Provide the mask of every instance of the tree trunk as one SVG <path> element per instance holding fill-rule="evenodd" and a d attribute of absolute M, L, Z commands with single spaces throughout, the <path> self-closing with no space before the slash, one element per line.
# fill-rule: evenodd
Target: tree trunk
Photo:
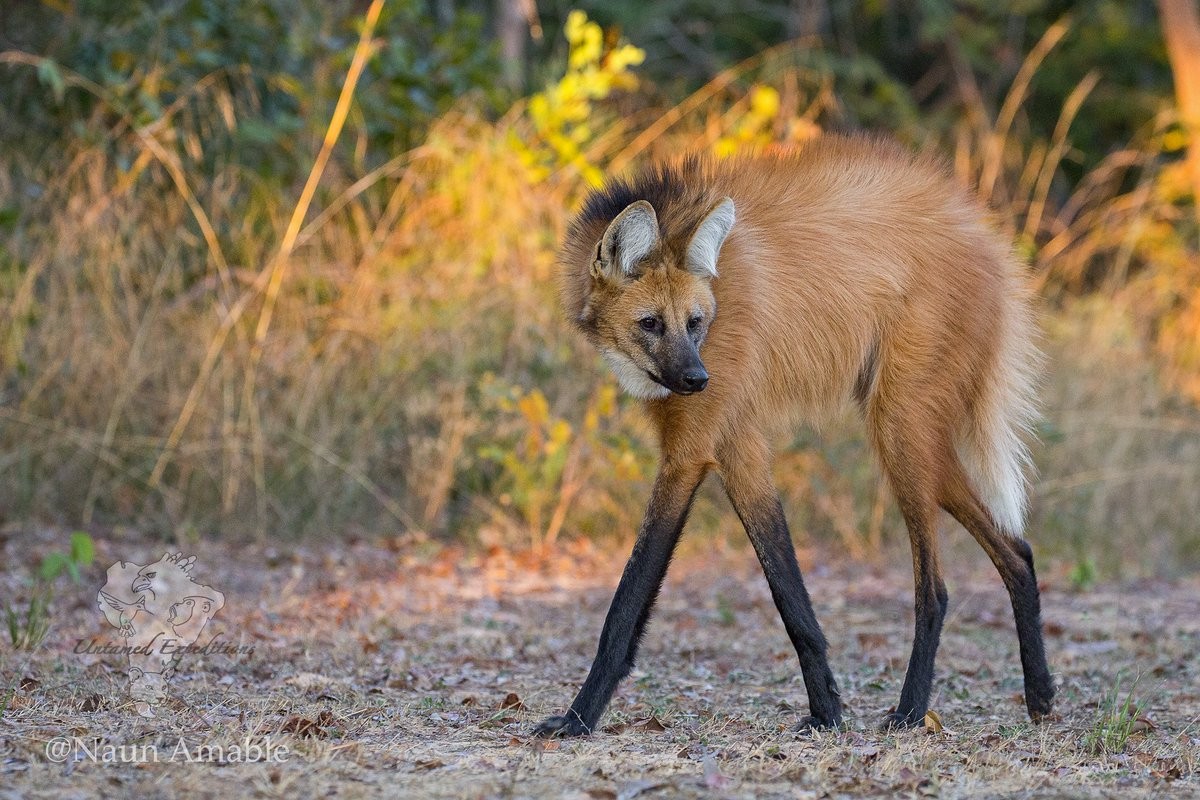
<path fill-rule="evenodd" d="M 1200 222 L 1200 4 L 1195 0 L 1157 0 L 1168 54 L 1173 74 L 1180 121 L 1188 134 L 1188 166 L 1193 192 L 1193 203 Z"/>
<path fill-rule="evenodd" d="M 496 32 L 500 45 L 504 83 L 510 88 L 519 91 L 524 88 L 525 57 L 529 25 L 522 0 L 496 0 Z"/>

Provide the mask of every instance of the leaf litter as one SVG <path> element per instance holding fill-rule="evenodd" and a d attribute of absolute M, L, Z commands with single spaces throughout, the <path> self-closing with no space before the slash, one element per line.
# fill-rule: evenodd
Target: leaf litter
<path fill-rule="evenodd" d="M 124 665 L 116 658 L 75 655 L 75 641 L 102 634 L 84 585 L 54 610 L 54 635 L 34 653 L 0 652 L 0 774 L 18 795 L 41 796 L 67 773 L 44 758 L 41 743 L 64 732 L 119 744 L 184 736 L 195 744 L 269 735 L 289 743 L 293 755 L 281 765 L 72 764 L 68 780 L 81 794 L 155 794 L 163 781 L 248 796 L 597 797 L 993 796 L 997 795 L 1156 798 L 1200 795 L 1200 583 L 1196 579 L 1072 590 L 1063 570 L 1042 568 L 1047 647 L 1059 692 L 1056 719 L 1034 726 L 1024 714 L 1018 653 L 1003 587 L 985 562 L 951 563 L 951 597 L 930 711 L 915 732 L 881 732 L 877 727 L 899 692 L 912 631 L 911 578 L 897 557 L 894 569 L 826 561 L 807 578 L 846 708 L 847 730 L 802 737 L 788 731 L 807 706 L 800 671 L 752 552 L 744 548 L 685 547 L 674 564 L 632 674 L 620 687 L 595 737 L 547 741 L 529 735 L 540 718 L 565 711 L 586 673 L 623 559 L 581 541 L 545 559 L 468 553 L 448 546 L 431 552 L 364 540 L 340 544 L 306 543 L 273 568 L 265 547 L 201 541 L 188 549 L 229 600 L 211 624 L 224 640 L 255 644 L 252 658 L 212 655 L 182 667 L 154 721 L 136 717 L 125 693 Z M 1090 752 L 1085 742 L 1119 676 L 1141 675 L 1137 710 L 1121 752 Z M 133 558 L 159 545 L 129 533 L 97 538 L 98 563 Z M 0 590 L 17 597 L 26 576 L 16 569 L 0 576 Z M 10 536 L 0 554 L 6 564 L 23 564 Z"/>

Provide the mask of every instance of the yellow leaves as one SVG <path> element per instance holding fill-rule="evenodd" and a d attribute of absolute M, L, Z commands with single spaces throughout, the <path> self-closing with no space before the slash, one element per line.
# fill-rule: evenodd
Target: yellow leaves
<path fill-rule="evenodd" d="M 528 107 L 528 114 L 537 126 L 544 127 L 548 125 L 551 118 L 551 110 L 549 97 L 544 93 L 535 95 L 529 100 Z"/>
<path fill-rule="evenodd" d="M 589 399 L 579 428 L 555 414 L 547 397 L 539 388 L 527 389 L 504 383 L 489 373 L 484 375 L 478 387 L 490 416 L 488 440 L 477 450 L 482 459 L 500 467 L 493 493 L 502 507 L 510 508 L 522 519 L 537 540 L 544 528 L 547 538 L 565 522 L 565 510 L 594 476 L 601 475 L 607 480 L 634 481 L 643 479 L 642 460 L 629 439 L 619 433 L 617 390 L 611 381 L 601 385 Z"/>
<path fill-rule="evenodd" d="M 811 140 L 820 134 L 820 127 L 807 117 L 794 114 L 785 114 L 779 91 L 769 85 L 755 84 L 744 101 L 746 110 L 728 126 L 728 132 L 717 139 L 713 146 L 715 155 L 724 158 L 744 150 L 761 149 L 779 140 L 795 143 Z"/>
<path fill-rule="evenodd" d="M 713 152 L 719 158 L 725 158 L 735 154 L 740 149 L 737 141 L 733 138 L 726 136 L 722 136 L 713 144 Z"/>
<path fill-rule="evenodd" d="M 584 430 L 592 434 L 599 428 L 601 420 L 612 417 L 616 411 L 616 387 L 611 384 L 606 384 L 599 389 L 595 398 L 589 405 L 585 414 Z"/>
<path fill-rule="evenodd" d="M 632 450 L 624 450 L 619 456 L 614 466 L 617 477 L 622 480 L 639 480 L 643 477 L 643 472 L 635 454 Z"/>
<path fill-rule="evenodd" d="M 580 171 L 582 176 L 592 188 L 598 188 L 602 186 L 604 182 L 604 176 L 602 171 L 597 167 L 590 164 L 577 162 L 576 165 Z"/>
<path fill-rule="evenodd" d="M 715 153 L 720 157 L 725 157 L 747 148 L 760 147 L 770 143 L 773 137 L 771 128 L 779 112 L 780 100 L 778 92 L 772 87 L 761 85 L 754 85 L 748 97 L 748 109 L 732 127 L 730 133 L 718 139 L 714 146 Z"/>
<path fill-rule="evenodd" d="M 585 30 L 589 25 L 599 30 L 600 27 L 588 21 L 586 13 L 578 8 L 570 12 L 564 27 L 564 35 L 570 45 L 574 46 L 582 41 L 585 36 Z"/>
<path fill-rule="evenodd" d="M 551 451 L 556 451 L 562 448 L 570 441 L 572 434 L 572 429 L 569 423 L 564 420 L 556 420 L 552 425 L 550 429 L 550 434 L 547 449 Z"/>
<path fill-rule="evenodd" d="M 534 427 L 541 427 L 549 417 L 549 405 L 541 390 L 536 389 L 518 400 L 517 407 L 530 425 Z"/>
<path fill-rule="evenodd" d="M 1163 203 L 1172 204 L 1184 201 L 1194 192 L 1187 161 L 1181 160 L 1162 167 L 1153 187 L 1156 200 Z"/>
<path fill-rule="evenodd" d="M 617 390 L 614 384 L 609 383 L 601 387 L 597 395 L 595 406 L 596 412 L 605 417 L 611 417 L 616 411 Z"/>
<path fill-rule="evenodd" d="M 593 118 L 595 102 L 606 98 L 615 90 L 628 90 L 636 87 L 637 81 L 630 68 L 644 62 L 645 52 L 629 44 L 616 47 L 605 55 L 603 29 L 579 10 L 570 12 L 563 30 L 570 47 L 567 70 L 563 77 L 529 99 L 527 113 L 539 140 L 538 144 L 518 142 L 516 146 L 521 159 L 536 180 L 544 179 L 552 169 L 567 166 L 574 167 L 592 187 L 601 185 L 603 177 L 599 169 L 588 161 L 584 152 L 595 136 L 594 127 L 588 123 Z"/>
<path fill-rule="evenodd" d="M 527 427 L 524 445 L 526 454 L 530 456 L 553 456 L 568 445 L 572 437 L 572 427 L 566 420 L 552 418 L 547 399 L 539 389 L 535 389 L 517 399 L 516 408 L 523 418 Z"/>
<path fill-rule="evenodd" d="M 1164 152 L 1174 152 L 1185 149 L 1188 143 L 1188 135 L 1183 129 L 1178 128 L 1167 131 L 1164 135 L 1162 141 L 1162 148 Z"/>
<path fill-rule="evenodd" d="M 605 60 L 605 67 L 614 78 L 633 79 L 632 75 L 626 74 L 630 67 L 642 65 L 645 58 L 645 51 L 635 46 L 627 44 L 614 49 Z"/>
<path fill-rule="evenodd" d="M 569 68 L 579 70 L 592 63 L 599 61 L 602 52 L 603 34 L 599 25 L 593 22 L 588 21 L 584 12 L 579 10 L 573 10 L 569 16 L 565 29 L 565 34 L 571 46 L 568 62 Z"/>
<path fill-rule="evenodd" d="M 750 116 L 765 121 L 772 121 L 780 110 L 780 100 L 778 91 L 769 86 L 756 85 L 752 90 L 750 96 Z"/>

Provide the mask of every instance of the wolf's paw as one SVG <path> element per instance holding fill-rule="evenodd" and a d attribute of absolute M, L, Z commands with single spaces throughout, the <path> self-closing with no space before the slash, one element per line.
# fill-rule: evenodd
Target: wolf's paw
<path fill-rule="evenodd" d="M 918 715 L 912 713 L 906 714 L 896 711 L 885 715 L 884 720 L 880 726 L 881 732 L 887 732 L 909 730 L 921 727 L 924 723 L 924 714 Z"/>
<path fill-rule="evenodd" d="M 1026 688 L 1026 705 L 1030 719 L 1035 723 L 1053 720 L 1057 718 L 1053 711 L 1053 705 L 1054 691 L 1052 685 L 1040 686 L 1042 687 Z"/>
<path fill-rule="evenodd" d="M 540 723 L 533 731 L 533 735 L 540 738 L 555 738 L 584 736 L 590 734 L 591 730 L 581 722 L 578 716 L 571 711 L 567 715 L 550 717 Z"/>
<path fill-rule="evenodd" d="M 842 721 L 838 720 L 833 721 L 822 719 L 812 715 L 806 715 L 799 720 L 790 730 L 795 733 L 803 735 L 810 735 L 820 731 L 832 731 L 841 730 L 843 727 Z"/>

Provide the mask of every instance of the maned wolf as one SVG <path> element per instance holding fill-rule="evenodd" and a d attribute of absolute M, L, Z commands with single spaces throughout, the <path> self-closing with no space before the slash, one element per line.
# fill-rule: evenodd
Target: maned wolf
<path fill-rule="evenodd" d="M 987 225 L 980 205 L 935 162 L 880 139 L 825 136 L 795 153 L 715 161 L 693 156 L 676 165 L 658 165 L 592 194 L 570 228 L 561 252 L 565 311 L 610 365 L 624 390 L 642 399 L 661 439 L 661 463 L 643 524 L 605 621 L 595 661 L 569 711 L 537 726 L 542 736 L 586 734 L 593 731 L 619 681 L 627 675 L 697 487 L 715 468 L 756 552 L 801 666 L 811 711 L 796 729 L 836 727 L 841 723 L 840 694 L 826 659 L 826 640 L 814 615 L 772 477 L 772 438 L 791 424 L 820 418 L 850 401 L 856 402 L 909 530 L 915 575 L 915 640 L 899 703 L 884 725 L 918 726 L 927 712 L 936 651 L 947 604 L 936 543 L 939 506 L 960 522 L 988 553 L 1008 591 L 1016 620 L 1028 713 L 1035 720 L 1051 711 L 1053 687 L 1043 649 L 1039 596 L 1030 546 L 1022 538 L 1028 453 L 1022 439 L 1034 415 L 1033 384 L 1040 360 L 1023 270 L 1004 241 Z"/>

